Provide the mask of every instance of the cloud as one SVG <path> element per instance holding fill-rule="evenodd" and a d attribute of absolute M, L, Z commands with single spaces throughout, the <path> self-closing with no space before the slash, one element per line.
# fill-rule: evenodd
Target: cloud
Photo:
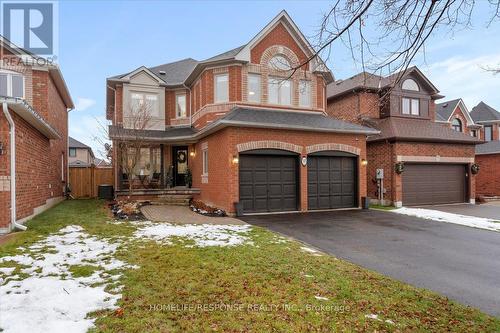
<path fill-rule="evenodd" d="M 500 96 L 497 89 L 500 85 L 500 75 L 494 75 L 483 68 L 492 67 L 500 67 L 500 53 L 481 56 L 471 57 L 452 57 L 440 62 L 436 62 L 422 68 L 425 73 L 438 88 L 442 94 L 446 96 L 442 101 L 458 98 L 462 98 L 470 110 L 481 101 L 482 101 L 500 110 Z"/>
<path fill-rule="evenodd" d="M 83 111 L 91 107 L 96 104 L 96 101 L 92 99 L 80 97 L 77 97 L 77 101 L 75 107 L 76 110 L 79 111 Z"/>

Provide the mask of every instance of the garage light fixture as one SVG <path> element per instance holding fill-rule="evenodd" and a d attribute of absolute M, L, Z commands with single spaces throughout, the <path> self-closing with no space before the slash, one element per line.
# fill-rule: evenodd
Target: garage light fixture
<path fill-rule="evenodd" d="M 232 159 L 232 163 L 234 164 L 238 164 L 239 163 L 239 159 L 238 156 L 234 155 L 233 155 Z"/>
<path fill-rule="evenodd" d="M 190 151 L 190 156 L 193 157 L 196 155 L 195 152 L 194 148 L 193 150 Z"/>
<path fill-rule="evenodd" d="M 362 159 L 361 161 L 361 165 L 366 166 L 368 163 L 369 162 L 365 159 Z"/>

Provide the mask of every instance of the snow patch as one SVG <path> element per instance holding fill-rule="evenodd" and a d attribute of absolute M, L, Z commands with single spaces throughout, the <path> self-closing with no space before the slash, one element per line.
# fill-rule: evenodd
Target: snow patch
<path fill-rule="evenodd" d="M 327 297 L 319 296 L 313 296 L 318 300 L 329 300 Z"/>
<path fill-rule="evenodd" d="M 411 208 L 404 207 L 396 209 L 389 211 L 395 213 L 412 216 L 441 222 L 450 223 L 483 229 L 495 231 L 500 231 L 500 223 L 496 223 L 493 219 L 483 218 L 463 215 L 438 211 L 437 210 L 417 208 Z"/>
<path fill-rule="evenodd" d="M 134 237 L 141 239 L 146 238 L 152 239 L 156 241 L 171 244 L 172 237 L 182 237 L 194 241 L 196 246 L 200 247 L 215 246 L 233 246 L 245 244 L 250 244 L 248 237 L 243 234 L 247 232 L 252 228 L 247 225 L 217 225 L 201 224 L 197 225 L 193 224 L 177 225 L 166 223 L 141 222 L 137 231 L 135 232 Z"/>
<path fill-rule="evenodd" d="M 315 256 L 321 256 L 320 252 L 314 249 L 307 247 L 303 246 L 302 248 L 301 246 L 301 250 L 303 250 L 305 252 L 310 253 Z"/>
<path fill-rule="evenodd" d="M 10 261 L 27 267 L 20 269 L 22 273 L 30 274 L 28 278 L 21 280 L 19 276 L 9 276 L 1 282 L 0 289 L 0 328 L 5 332 L 26 332 L 30 331 L 45 332 L 84 332 L 93 327 L 94 318 L 86 318 L 88 313 L 99 310 L 116 308 L 116 302 L 121 298 L 121 294 L 112 294 L 105 291 L 107 284 L 119 278 L 121 274 L 113 270 L 119 270 L 133 267 L 120 260 L 114 259 L 113 255 L 120 244 L 113 243 L 89 235 L 79 226 L 68 226 L 25 249 L 23 254 L 8 256 L 0 258 L 0 264 L 8 265 Z M 90 276 L 80 277 L 73 276 L 69 268 L 74 265 L 92 265 L 96 268 Z"/>

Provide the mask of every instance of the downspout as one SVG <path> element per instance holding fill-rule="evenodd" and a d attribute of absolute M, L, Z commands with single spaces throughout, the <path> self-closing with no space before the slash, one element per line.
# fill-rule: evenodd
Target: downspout
<path fill-rule="evenodd" d="M 11 194 L 11 230 L 17 228 L 23 231 L 28 228 L 16 222 L 16 186 L 15 151 L 15 125 L 13 120 L 8 110 L 8 106 L 7 102 L 3 102 L 2 107 L 3 112 L 9 124 L 10 142 L 10 170 L 11 178 L 10 176 Z"/>
<path fill-rule="evenodd" d="M 190 128 L 192 125 L 192 109 L 193 99 L 192 92 L 191 88 L 190 88 L 184 83 L 183 82 L 183 87 L 189 91 L 190 98 L 189 102 L 190 122 Z"/>

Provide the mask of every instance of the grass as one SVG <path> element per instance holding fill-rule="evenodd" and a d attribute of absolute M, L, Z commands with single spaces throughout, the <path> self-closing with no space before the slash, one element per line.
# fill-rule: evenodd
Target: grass
<path fill-rule="evenodd" d="M 369 207 L 370 209 L 385 210 L 393 210 L 397 208 L 393 206 L 387 206 L 371 204 Z"/>
<path fill-rule="evenodd" d="M 412 287 L 328 255 L 316 256 L 301 250 L 302 244 L 294 241 L 278 241 L 278 236 L 262 228 L 255 228 L 250 232 L 253 244 L 230 248 L 226 247 L 187 248 L 180 243 L 161 245 L 152 241 L 132 242 L 116 254 L 118 258 L 141 267 L 126 272 L 121 281 L 124 286 L 119 311 L 103 311 L 95 313 L 96 323 L 95 332 L 187 332 L 286 331 L 290 332 L 309 331 L 327 332 L 336 331 L 388 331 L 500 332 L 500 320 L 486 315 L 475 309 L 457 304 L 432 292 Z M 81 224 L 89 233 L 101 236 L 129 236 L 134 229 L 126 225 L 116 225 L 105 223 L 108 218 L 100 201 L 66 201 L 28 223 L 28 229 L 0 247 L 0 255 L 12 254 L 17 246 L 24 246 L 68 224 Z M 71 267 L 78 274 L 91 274 L 93 267 Z M 365 318 L 371 314 L 377 314 L 380 320 Z M 329 300 L 317 300 L 315 296 L 325 297 Z"/>

